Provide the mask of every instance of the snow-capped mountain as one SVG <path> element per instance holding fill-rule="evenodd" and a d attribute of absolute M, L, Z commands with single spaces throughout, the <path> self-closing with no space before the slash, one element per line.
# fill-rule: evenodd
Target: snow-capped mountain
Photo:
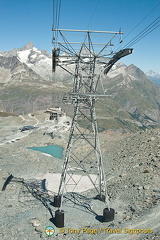
<path fill-rule="evenodd" d="M 160 86 L 160 73 L 157 73 L 151 70 L 150 71 L 146 73 L 146 76 L 153 82 Z"/>
<path fill-rule="evenodd" d="M 160 73 L 157 73 L 152 70 L 150 70 L 150 71 L 146 73 L 145 72 L 146 76 L 160 79 Z"/>
<path fill-rule="evenodd" d="M 2 57 L 11 57 L 15 56 L 20 62 L 25 64 L 35 72 L 43 78 L 47 80 L 51 80 L 52 76 L 51 65 L 52 63 L 51 56 L 48 52 L 44 50 L 40 50 L 35 47 L 32 42 L 29 42 L 27 45 L 21 48 L 15 49 L 9 51 L 3 52 L 0 53 Z"/>

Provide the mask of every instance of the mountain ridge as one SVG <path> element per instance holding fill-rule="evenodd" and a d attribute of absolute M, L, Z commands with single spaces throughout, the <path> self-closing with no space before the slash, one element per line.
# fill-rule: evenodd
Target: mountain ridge
<path fill-rule="evenodd" d="M 17 102 L 19 100 L 21 104 L 22 95 L 26 106 L 25 111 L 31 112 L 33 108 L 31 105 L 34 104 L 34 110 L 39 110 L 49 105 L 51 107 L 55 104 L 55 99 L 60 99 L 58 104 L 61 105 L 62 99 L 62 94 L 71 89 L 72 79 L 70 75 L 58 67 L 54 76 L 56 80 L 54 80 L 51 70 L 51 55 L 44 50 L 40 50 L 35 47 L 31 41 L 26 46 L 6 52 L 0 55 L 0 70 L 1 74 L 0 79 L 0 86 L 3 91 L 1 96 L 0 103 L 1 108 L 8 111 L 15 111 L 20 114 L 23 108 Z M 107 123 L 112 129 L 115 126 L 133 129 L 133 124 L 137 128 L 150 127 L 148 126 L 154 127 L 160 124 L 160 88 L 148 79 L 144 72 L 139 68 L 132 64 L 127 67 L 122 61 L 115 64 L 107 75 L 102 75 L 102 80 L 104 87 L 106 93 L 112 96 L 108 106 L 104 103 L 99 106 L 99 120 L 105 130 L 107 127 Z M 10 99 L 5 96 L 8 92 L 15 92 L 16 96 L 10 95 Z M 114 119 L 115 124 L 111 125 L 109 119 Z M 72 66 L 72 71 L 74 71 L 74 66 Z"/>

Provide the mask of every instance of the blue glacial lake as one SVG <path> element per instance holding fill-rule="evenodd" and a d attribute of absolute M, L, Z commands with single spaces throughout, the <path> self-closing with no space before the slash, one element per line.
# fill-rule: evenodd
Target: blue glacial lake
<path fill-rule="evenodd" d="M 37 151 L 43 152 L 44 153 L 49 154 L 56 158 L 61 159 L 63 158 L 63 152 L 64 148 L 56 145 L 48 145 L 50 146 L 35 147 L 29 147 L 26 149 L 31 149 Z"/>

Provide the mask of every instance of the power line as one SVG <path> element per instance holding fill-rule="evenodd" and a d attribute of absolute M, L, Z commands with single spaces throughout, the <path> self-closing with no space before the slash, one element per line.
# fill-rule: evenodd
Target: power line
<path fill-rule="evenodd" d="M 55 28 L 59 29 L 59 27 L 60 15 L 61 1 L 62 0 L 59 0 L 59 4 L 56 5 L 58 5 L 57 8 L 57 27 Z"/>
<path fill-rule="evenodd" d="M 92 15 L 88 25 L 87 28 L 89 31 L 89 27 L 97 10 L 98 7 L 101 0 L 98 0 L 97 4 Z M 84 38 L 83 44 L 84 44 L 88 36 L 88 34 L 86 34 Z"/>
<path fill-rule="evenodd" d="M 123 39 L 123 40 L 129 36 L 143 21 L 160 5 L 160 1 L 145 17 L 129 32 Z M 115 49 L 115 51 L 118 51 L 119 47 L 120 49 L 120 44 L 118 44 Z M 126 43 L 125 47 L 127 45 Z M 150 32 L 152 32 L 151 30 Z M 147 33 L 146 35 L 148 35 Z"/>
<path fill-rule="evenodd" d="M 97 4 L 92 15 L 88 25 L 87 28 L 88 29 L 91 23 L 96 12 L 98 7 L 101 0 L 99 0 L 97 3 Z"/>
<path fill-rule="evenodd" d="M 152 29 L 150 30 L 152 31 L 150 31 L 143 36 L 139 39 L 134 42 L 130 45 L 127 47 L 130 47 L 137 43 L 138 42 L 150 33 L 160 26 L 160 23 L 159 25 Z M 159 20 L 159 22 L 160 22 L 160 21 Z"/>
<path fill-rule="evenodd" d="M 123 48 L 132 46 L 134 44 L 139 41 L 146 36 L 160 25 L 156 26 L 160 21 L 160 20 L 157 19 L 160 19 L 160 16 L 157 18 L 151 23 L 142 31 L 138 34 L 123 47 Z"/>
<path fill-rule="evenodd" d="M 160 4 L 160 1 L 146 16 L 131 30 L 124 38 L 124 39 L 128 37 L 141 23 L 155 10 Z"/>
<path fill-rule="evenodd" d="M 53 29 L 57 29 L 59 28 L 60 16 L 61 4 L 61 0 L 53 0 Z M 56 31 L 55 30 L 54 35 L 53 37 L 55 42 L 57 42 L 58 32 Z"/>

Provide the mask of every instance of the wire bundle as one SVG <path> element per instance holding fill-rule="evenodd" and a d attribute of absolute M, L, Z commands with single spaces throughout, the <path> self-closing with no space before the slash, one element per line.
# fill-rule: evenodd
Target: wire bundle
<path fill-rule="evenodd" d="M 54 29 L 58 29 L 59 27 L 60 16 L 61 4 L 61 0 L 53 0 L 53 21 L 52 28 Z M 54 42 L 57 42 L 58 35 L 58 31 L 53 31 L 53 38 Z"/>

